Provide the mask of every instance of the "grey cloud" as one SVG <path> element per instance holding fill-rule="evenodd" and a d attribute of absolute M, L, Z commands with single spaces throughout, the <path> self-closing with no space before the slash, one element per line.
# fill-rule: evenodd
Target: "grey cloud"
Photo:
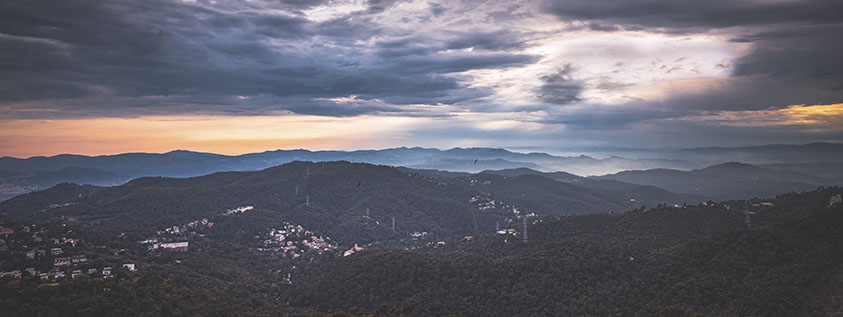
<path fill-rule="evenodd" d="M 735 75 L 769 75 L 773 76 L 796 75 L 811 77 L 826 77 L 837 81 L 837 89 L 843 89 L 843 61 L 838 57 L 843 49 L 843 24 L 830 26 L 817 26 L 762 32 L 737 39 L 752 41 L 757 44 L 756 50 L 740 60 L 735 69 Z"/>
<path fill-rule="evenodd" d="M 575 67 L 568 62 L 554 73 L 545 75 L 540 78 L 543 83 L 538 96 L 542 101 L 554 104 L 564 105 L 581 101 L 580 93 L 584 90 L 583 82 L 573 79 L 571 75 L 576 71 Z"/>
<path fill-rule="evenodd" d="M 554 111 L 542 122 L 547 123 L 561 123 L 581 131 L 622 129 L 659 119 L 680 118 L 706 111 L 751 111 L 772 109 L 801 104 L 826 104 L 839 102 L 843 97 L 838 91 L 824 89 L 818 86 L 823 81 L 803 79 L 796 80 L 786 77 L 768 77 L 755 75 L 727 78 L 702 91 L 696 89 L 684 90 L 678 89 L 671 95 L 662 100 L 634 100 L 621 105 L 579 104 L 575 108 L 568 107 L 563 111 Z"/>
<path fill-rule="evenodd" d="M 464 71 L 474 69 L 487 69 L 504 68 L 533 63 L 539 60 L 537 56 L 521 54 L 512 54 L 464 55 L 463 54 L 440 56 L 438 55 L 421 57 L 415 56 L 406 57 L 387 65 L 385 71 L 402 69 L 406 74 L 444 74 Z"/>
<path fill-rule="evenodd" d="M 367 13 L 380 13 L 386 10 L 390 7 L 401 0 L 367 0 Z"/>
<path fill-rule="evenodd" d="M 433 16 L 439 16 L 447 10 L 445 7 L 440 4 L 436 3 L 429 3 L 431 12 Z"/>
<path fill-rule="evenodd" d="M 588 28 L 591 30 L 595 31 L 608 32 L 618 31 L 619 29 L 618 25 L 603 24 L 595 22 L 592 22 L 588 24 Z"/>
<path fill-rule="evenodd" d="M 460 49 L 471 48 L 487 50 L 505 50 L 509 49 L 522 48 L 524 44 L 521 34 L 499 30 L 494 31 L 477 31 L 464 34 L 457 38 L 448 42 L 445 46 L 448 49 Z"/>
<path fill-rule="evenodd" d="M 357 95 L 364 99 L 378 99 L 397 104 L 428 103 L 455 103 L 490 95 L 491 91 L 467 87 L 452 74 L 466 70 L 511 67 L 535 62 L 538 57 L 494 51 L 511 44 L 497 44 L 487 35 L 463 34 L 466 39 L 473 38 L 491 51 L 481 54 L 440 54 L 447 45 L 442 39 L 419 37 L 420 43 L 410 41 L 381 44 L 369 53 L 355 42 L 381 34 L 382 30 L 368 15 L 388 9 L 396 1 L 369 1 L 369 10 L 353 16 L 317 23 L 298 16 L 301 11 L 322 3 L 317 1 L 201 1 L 197 4 L 159 0 L 110 3 L 85 0 L 54 1 L 0 2 L 0 66 L 0 105 L 14 103 L 36 107 L 50 104 L 69 115 L 131 115 L 166 108 L 173 112 L 207 113 L 225 111 L 226 103 L 238 112 L 253 113 L 288 110 L 303 113 L 341 116 L 371 112 L 410 111 L 404 107 L 376 105 L 349 107 L 312 100 Z M 267 8 L 288 11 L 287 15 L 269 14 Z M 261 98 L 230 99 L 241 95 Z M 108 111 L 98 105 L 110 105 L 114 110 Z M 85 103 L 93 111 L 84 111 Z"/>
<path fill-rule="evenodd" d="M 689 28 L 719 28 L 741 26 L 752 26 L 799 22 L 816 23 L 840 22 L 840 14 L 843 10 L 843 2 L 831 0 L 775 1 L 742 1 L 720 0 L 706 1 L 684 0 L 646 0 L 636 1 L 614 0 L 551 0 L 543 4 L 543 9 L 564 19 L 574 20 L 599 21 L 614 24 L 654 28 L 680 29 Z"/>

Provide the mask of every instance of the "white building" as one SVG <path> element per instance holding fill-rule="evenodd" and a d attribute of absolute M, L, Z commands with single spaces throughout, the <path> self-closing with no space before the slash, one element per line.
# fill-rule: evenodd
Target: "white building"
<path fill-rule="evenodd" d="M 135 264 L 127 263 L 125 265 L 124 263 L 122 267 L 127 268 L 128 270 L 133 272 L 136 271 Z"/>

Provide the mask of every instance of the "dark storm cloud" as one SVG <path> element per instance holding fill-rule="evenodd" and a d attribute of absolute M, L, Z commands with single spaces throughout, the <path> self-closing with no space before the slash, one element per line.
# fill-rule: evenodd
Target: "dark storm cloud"
<path fill-rule="evenodd" d="M 409 42 L 378 46 L 369 54 L 355 44 L 382 33 L 368 15 L 381 12 L 397 2 L 369 0 L 366 9 L 348 16 L 320 22 L 308 21 L 299 13 L 318 5 L 318 1 L 190 2 L 157 0 L 109 3 L 100 1 L 77 0 L 73 1 L 0 2 L 0 81 L 0 103 L 23 105 L 38 104 L 62 110 L 74 109 L 76 116 L 102 114 L 97 104 L 117 108 L 106 113 L 133 116 L 164 104 L 174 113 L 224 112 L 227 103 L 237 111 L 251 112 L 290 110 L 300 113 L 342 116 L 381 111 L 407 111 L 405 107 L 379 105 L 348 107 L 310 100 L 356 95 L 363 99 L 374 98 L 396 104 L 427 103 L 452 103 L 489 95 L 489 91 L 468 88 L 451 74 L 468 70 L 511 67 L 535 62 L 537 57 L 503 52 L 471 53 L 443 53 L 449 44 L 432 38 L 424 39 L 428 48 Z M 456 41 L 491 50 L 517 46 L 517 39 L 508 36 L 507 43 L 498 43 L 482 32 L 475 37 L 467 33 Z M 261 97 L 237 99 L 237 103 L 211 102 L 215 100 L 230 100 L 236 96 Z M 292 14 L 271 14 L 267 8 L 285 11 Z M 3 117 L 15 117 L 14 113 L 3 113 Z M 91 111 L 85 112 L 83 103 L 89 105 Z"/>
<path fill-rule="evenodd" d="M 572 74 L 576 71 L 575 67 L 567 62 L 562 68 L 551 74 L 545 75 L 540 77 L 542 84 L 538 96 L 542 101 L 554 104 L 563 105 L 578 102 L 582 100 L 580 96 L 584 88 L 582 82 L 572 78 Z"/>
<path fill-rule="evenodd" d="M 775 76 L 798 75 L 809 77 L 837 77 L 838 81 L 843 71 L 843 61 L 839 57 L 843 47 L 843 23 L 838 25 L 801 27 L 772 31 L 760 32 L 748 36 L 736 38 L 737 41 L 750 41 L 758 44 L 757 49 L 740 60 L 735 71 L 735 75 L 766 75 Z"/>
<path fill-rule="evenodd" d="M 637 1 L 615 0 L 552 0 L 545 3 L 544 8 L 547 12 L 557 15 L 565 19 L 592 21 L 603 21 L 608 23 L 651 28 L 683 29 L 698 28 L 704 29 L 743 26 L 760 26 L 787 23 L 830 23 L 840 22 L 840 15 L 843 10 L 843 2 L 834 0 L 768 1 L 743 1 L 721 0 L 706 1 L 686 0 L 643 0 Z"/>

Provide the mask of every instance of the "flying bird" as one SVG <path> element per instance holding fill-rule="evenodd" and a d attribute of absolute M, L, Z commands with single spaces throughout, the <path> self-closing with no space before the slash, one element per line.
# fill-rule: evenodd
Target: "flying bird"
<path fill-rule="evenodd" d="M 478 159 L 475 159 L 474 161 L 474 165 L 476 165 L 478 161 Z"/>

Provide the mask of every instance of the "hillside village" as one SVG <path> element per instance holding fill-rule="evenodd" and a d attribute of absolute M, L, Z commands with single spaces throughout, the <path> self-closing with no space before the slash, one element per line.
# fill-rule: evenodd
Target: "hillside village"
<path fill-rule="evenodd" d="M 96 245 L 74 236 L 74 229 L 69 229 L 66 224 L 58 225 L 54 224 L 46 225 L 16 223 L 3 221 L 0 225 L 0 270 L 0 278 L 7 277 L 18 279 L 25 278 L 36 278 L 44 282 L 46 286 L 56 286 L 52 282 L 62 281 L 67 278 L 75 279 L 82 275 L 91 277 L 112 278 L 120 271 L 135 272 L 139 269 L 135 263 L 118 261 L 119 255 L 125 253 L 126 249 L 117 249 L 104 245 Z"/>
<path fill-rule="evenodd" d="M 320 254 L 324 252 L 334 252 L 339 246 L 328 236 L 318 235 L 311 231 L 305 229 L 300 225 L 296 225 L 286 221 L 281 221 L 277 226 L 267 227 L 264 232 L 259 232 L 254 235 L 255 242 L 253 246 L 256 250 L 280 254 L 290 258 L 297 258 L 307 251 L 312 250 Z M 153 237 L 137 242 L 146 246 L 150 252 L 161 249 L 167 249 L 177 251 L 188 251 L 191 237 L 202 238 L 211 231 L 216 223 L 228 217 L 236 217 L 247 212 L 254 210 L 254 206 L 241 206 L 221 213 L 216 216 L 194 220 L 181 225 L 173 225 L 157 231 Z"/>

